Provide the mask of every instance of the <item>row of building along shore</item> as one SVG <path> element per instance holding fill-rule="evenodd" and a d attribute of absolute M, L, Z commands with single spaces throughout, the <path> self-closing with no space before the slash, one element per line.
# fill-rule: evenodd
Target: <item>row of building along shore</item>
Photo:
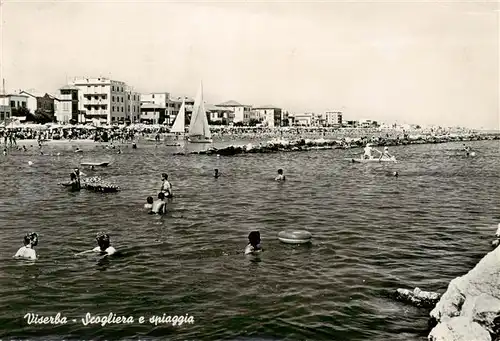
<path fill-rule="evenodd" d="M 57 94 L 39 93 L 29 90 L 21 90 L 8 94 L 0 94 L 0 123 L 4 123 L 14 120 L 24 122 L 32 120 L 41 123 L 53 122 L 64 123 L 90 123 L 95 125 L 110 124 L 139 123 L 172 125 L 184 100 L 186 111 L 186 123 L 189 122 L 195 99 L 187 97 L 175 97 L 170 92 L 140 93 L 124 82 L 102 77 L 92 78 L 81 77 L 75 79 L 59 89 Z M 344 120 L 342 110 L 333 110 L 320 113 L 291 113 L 284 109 L 271 105 L 256 106 L 244 104 L 231 100 L 226 102 L 217 104 L 205 104 L 208 121 L 212 125 L 261 126 L 269 128 L 287 126 L 344 127 L 357 127 L 370 128 L 374 127 L 393 128 L 372 120 L 350 121 Z"/>

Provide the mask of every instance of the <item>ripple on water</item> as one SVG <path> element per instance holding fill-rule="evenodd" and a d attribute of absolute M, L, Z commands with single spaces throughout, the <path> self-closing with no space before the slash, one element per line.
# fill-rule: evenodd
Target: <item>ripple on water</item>
<path fill-rule="evenodd" d="M 444 290 L 451 279 L 468 271 L 489 249 L 489 241 L 500 218 L 498 202 L 498 141 L 473 142 L 474 149 L 482 151 L 473 159 L 457 157 L 461 144 L 400 146 L 391 148 L 401 162 L 393 165 L 356 165 L 343 160 L 352 151 L 330 150 L 299 153 L 255 154 L 236 157 L 172 156 L 176 148 L 140 144 L 138 150 L 126 149 L 119 155 L 104 149 L 85 146 L 85 159 L 113 160 L 110 167 L 84 171 L 116 182 L 123 188 L 122 192 L 105 195 L 87 192 L 71 193 L 56 185 L 67 178 L 80 159 L 62 146 L 46 146 L 46 154 L 62 152 L 61 156 L 40 156 L 33 152 L 15 152 L 0 159 L 0 261 L 0 313 L 1 337 L 23 337 L 41 340 L 138 338 L 144 339 L 271 340 L 425 340 L 428 311 L 394 301 L 390 294 L 398 287 Z M 47 315 L 60 313 L 80 320 L 86 313 L 132 315 L 189 314 L 195 316 L 195 324 L 179 326 L 140 324 L 99 327 L 72 323 L 56 327 L 27 325 L 22 317 L 27 311 Z M 176 197 L 168 204 L 169 212 L 164 218 L 145 214 L 142 208 L 147 196 L 156 196 L 160 185 L 160 173 L 167 171 L 173 184 Z M 107 230 L 120 256 L 104 261 L 93 255 L 75 257 L 74 253 L 93 248 L 95 233 Z M 37 263 L 11 260 L 27 231 L 38 231 L 40 238 Z M 277 241 L 277 234 L 283 229 L 306 229 L 314 235 L 311 245 L 288 245 Z M 242 255 L 249 231 L 259 229 L 265 251 L 257 258 Z M 288 179 L 284 184 L 272 181 L 277 168 L 283 168 Z M 221 170 L 221 179 L 212 178 L 213 168 Z M 397 170 L 400 178 L 386 176 Z"/>

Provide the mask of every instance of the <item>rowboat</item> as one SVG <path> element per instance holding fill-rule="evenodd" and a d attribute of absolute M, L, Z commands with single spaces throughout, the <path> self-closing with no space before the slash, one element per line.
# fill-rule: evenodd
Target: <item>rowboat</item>
<path fill-rule="evenodd" d="M 356 158 L 346 159 L 354 163 L 369 163 L 388 162 L 397 162 L 397 161 L 395 157 L 390 157 L 392 158 L 376 158 L 364 159 Z"/>
<path fill-rule="evenodd" d="M 82 162 L 81 165 L 84 166 L 99 166 L 104 167 L 108 166 L 110 162 Z"/>

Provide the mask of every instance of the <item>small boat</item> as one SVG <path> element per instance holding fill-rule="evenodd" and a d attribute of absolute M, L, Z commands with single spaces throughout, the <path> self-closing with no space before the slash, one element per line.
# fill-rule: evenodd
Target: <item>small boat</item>
<path fill-rule="evenodd" d="M 82 162 L 81 165 L 84 166 L 98 166 L 105 167 L 109 165 L 111 163 L 109 162 Z"/>
<path fill-rule="evenodd" d="M 188 141 L 192 143 L 212 143 L 213 141 L 209 126 L 203 99 L 203 87 L 201 82 L 200 87 L 194 103 L 192 116 L 189 128 Z"/>
<path fill-rule="evenodd" d="M 378 158 L 364 159 L 356 158 L 346 159 L 354 163 L 369 163 L 388 162 L 397 162 L 396 158 L 394 157 L 390 158 Z"/>

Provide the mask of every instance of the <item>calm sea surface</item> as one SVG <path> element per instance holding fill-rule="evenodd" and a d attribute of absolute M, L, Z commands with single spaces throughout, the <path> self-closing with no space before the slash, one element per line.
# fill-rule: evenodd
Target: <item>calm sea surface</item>
<path fill-rule="evenodd" d="M 45 155 L 38 155 L 37 148 L 0 157 L 0 336 L 1 340 L 20 339 L 53 340 L 72 339 L 243 340 L 426 340 L 428 311 L 395 301 L 389 295 L 399 287 L 444 291 L 450 280 L 469 271 L 490 248 L 490 242 L 500 219 L 500 141 L 471 142 L 478 156 L 468 159 L 460 153 L 461 143 L 391 147 L 400 162 L 396 164 L 352 164 L 344 159 L 362 150 L 333 150 L 220 157 L 199 155 L 172 156 L 179 148 L 139 143 L 138 149 L 124 148 L 122 154 L 91 144 L 78 145 L 86 151 L 82 154 L 72 153 L 73 142 L 44 146 Z M 57 184 L 69 180 L 69 173 L 82 159 L 87 160 L 113 160 L 109 167 L 84 172 L 111 180 L 123 187 L 120 193 L 69 192 Z M 156 196 L 161 184 L 161 172 L 168 172 L 176 196 L 169 204 L 169 213 L 163 217 L 145 214 L 143 207 L 147 196 Z M 121 255 L 103 261 L 94 255 L 75 257 L 74 253 L 95 247 L 95 233 L 108 232 Z M 24 233 L 35 231 L 39 233 L 38 260 L 34 263 L 11 259 L 22 243 Z M 136 322 L 126 325 L 83 325 L 81 320 L 87 312 L 96 315 L 114 314 L 135 317 Z M 306 229 L 314 235 L 310 246 L 295 246 L 279 243 L 277 233 L 285 229 Z M 46 316 L 60 314 L 69 318 L 66 325 L 28 325 L 23 316 L 30 312 Z M 243 255 L 249 231 L 260 230 L 264 251 L 258 258 Z M 175 326 L 168 324 L 151 325 L 147 318 L 162 314 L 192 316 L 195 323 Z M 286 183 L 275 183 L 273 179 L 278 168 L 283 168 L 287 177 Z M 212 177 L 214 167 L 220 169 L 222 177 L 216 180 Z M 400 178 L 388 176 L 391 171 L 399 171 Z M 137 322 L 140 316 L 146 316 L 144 325 Z"/>

